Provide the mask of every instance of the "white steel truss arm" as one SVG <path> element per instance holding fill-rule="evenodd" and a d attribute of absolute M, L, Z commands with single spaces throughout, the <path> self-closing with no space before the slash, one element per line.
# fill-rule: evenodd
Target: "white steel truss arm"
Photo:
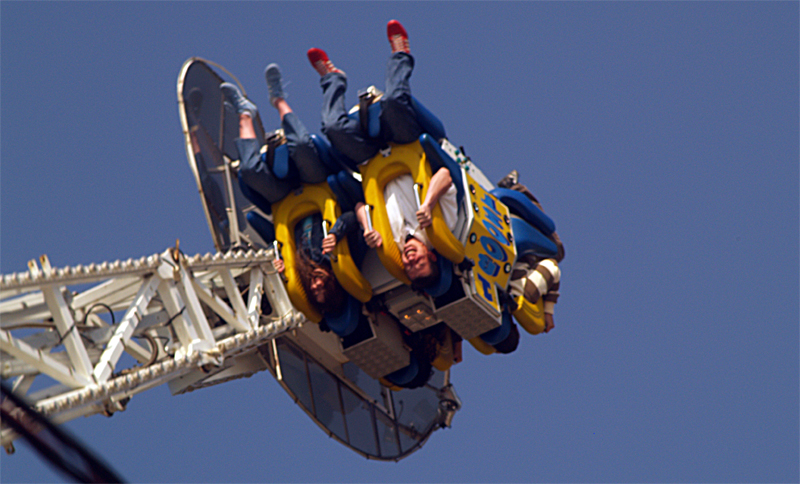
<path fill-rule="evenodd" d="M 131 396 L 169 381 L 173 394 L 246 376 L 267 367 L 252 366 L 257 347 L 305 322 L 304 316 L 293 308 L 278 275 L 272 267 L 273 249 L 186 256 L 171 248 L 162 253 L 139 259 L 54 269 L 43 255 L 40 269 L 33 260 L 27 272 L 5 275 L 0 280 L 0 377 L 15 380 L 13 390 L 57 423 L 100 412 L 109 414 L 123 409 Z M 16 436 L 5 427 L 0 434 L 0 441 L 7 447 Z M 125 352 L 134 358 L 134 363 L 121 358 Z"/>

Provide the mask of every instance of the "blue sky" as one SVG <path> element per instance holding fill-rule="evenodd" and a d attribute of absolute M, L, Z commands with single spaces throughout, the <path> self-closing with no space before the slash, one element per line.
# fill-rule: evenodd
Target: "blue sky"
<path fill-rule="evenodd" d="M 124 413 L 76 419 L 65 426 L 132 482 L 798 482 L 798 299 L 799 289 L 798 2 L 300 2 L 1 2 L 0 267 L 4 273 L 26 270 L 26 261 L 46 253 L 56 267 L 161 253 L 178 239 L 187 255 L 214 250 L 185 154 L 177 110 L 176 79 L 183 61 L 194 55 L 218 62 L 236 75 L 260 108 L 266 129 L 277 128 L 278 115 L 268 104 L 262 69 L 271 61 L 281 64 L 292 108 L 317 133 L 321 100 L 318 78 L 304 55 L 309 47 L 321 47 L 349 75 L 351 103 L 358 88 L 382 84 L 389 47 L 384 24 L 395 17 L 406 26 L 417 62 L 411 90 L 444 122 L 450 137 L 495 181 L 516 167 L 555 221 L 567 252 L 554 332 L 524 338 L 514 355 L 486 357 L 469 348 L 451 376 L 464 405 L 449 429 L 435 433 L 422 450 L 397 464 L 367 461 L 324 435 L 266 373 L 173 398 L 165 386 L 135 396 Z M 61 481 L 20 442 L 14 456 L 0 455 L 1 482 Z"/>

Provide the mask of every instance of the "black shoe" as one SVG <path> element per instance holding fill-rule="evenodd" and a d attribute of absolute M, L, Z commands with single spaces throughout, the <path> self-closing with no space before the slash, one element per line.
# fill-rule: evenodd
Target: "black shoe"
<path fill-rule="evenodd" d="M 517 170 L 513 170 L 496 184 L 497 186 L 503 188 L 510 188 L 518 183 L 519 178 L 519 174 Z"/>

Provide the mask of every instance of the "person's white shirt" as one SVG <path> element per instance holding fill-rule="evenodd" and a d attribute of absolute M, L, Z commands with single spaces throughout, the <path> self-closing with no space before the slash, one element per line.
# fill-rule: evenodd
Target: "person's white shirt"
<path fill-rule="evenodd" d="M 384 197 L 386 204 L 386 208 L 394 240 L 402 251 L 407 236 L 411 235 L 431 247 L 424 230 L 419 230 L 419 224 L 416 215 L 418 209 L 413 186 L 413 179 L 409 173 L 398 177 L 387 183 L 384 189 Z M 445 223 L 451 231 L 455 230 L 458 221 L 457 214 L 458 210 L 456 197 L 457 191 L 455 186 L 452 182 L 447 191 L 439 198 L 438 203 L 442 210 Z"/>

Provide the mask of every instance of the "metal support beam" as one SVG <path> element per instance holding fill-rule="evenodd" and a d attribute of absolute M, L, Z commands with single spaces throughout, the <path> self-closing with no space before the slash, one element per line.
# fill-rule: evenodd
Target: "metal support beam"
<path fill-rule="evenodd" d="M 182 298 L 186 308 L 185 312 L 199 339 L 204 342 L 201 349 L 207 349 L 214 345 L 215 339 L 201 306 L 190 277 L 184 267 L 179 268 L 179 280 L 177 284 L 177 288 Z M 197 342 L 193 342 L 193 347 L 198 347 Z"/>
<path fill-rule="evenodd" d="M 263 273 L 259 270 L 255 269 L 251 271 L 250 278 L 249 296 L 248 313 L 249 320 L 253 327 L 258 327 L 261 310 L 261 300 L 263 296 Z"/>
<path fill-rule="evenodd" d="M 274 271 L 266 271 L 263 266 L 257 271 L 254 268 L 253 273 L 257 272 L 261 273 L 265 284 L 265 290 L 274 309 L 281 318 L 293 310 L 285 285 L 281 279 L 280 274 Z"/>
<path fill-rule="evenodd" d="M 60 288 L 53 286 L 45 286 L 41 288 L 45 301 L 51 313 L 57 329 L 75 372 L 84 377 L 90 378 L 92 371 L 92 365 L 87 352 L 86 348 L 76 327 L 69 307 L 64 299 Z"/>
<path fill-rule="evenodd" d="M 195 280 L 192 280 L 192 284 L 196 293 L 200 300 L 212 309 L 221 318 L 240 332 L 247 331 L 251 328 L 246 319 L 239 319 L 232 309 L 225 304 L 220 298 L 212 293 Z M 245 318 L 248 314 L 244 313 Z"/>
<path fill-rule="evenodd" d="M 247 327 L 243 330 L 249 330 L 252 326 L 248 319 L 248 312 L 241 294 L 235 281 L 231 273 L 231 270 L 227 268 L 221 268 L 218 273 L 222 280 L 227 295 L 236 316 L 240 320 L 247 322 Z"/>
<path fill-rule="evenodd" d="M 150 301 L 155 294 L 160 282 L 158 275 L 152 275 L 140 288 L 131 306 L 125 314 L 122 321 L 118 324 L 111 339 L 102 353 L 94 371 L 94 377 L 97 382 L 104 382 L 113 374 L 115 366 L 123 352 L 139 322 L 146 313 L 146 309 Z"/>
<path fill-rule="evenodd" d="M 95 383 L 87 376 L 76 373 L 69 367 L 64 365 L 40 350 L 35 349 L 21 340 L 13 338 L 9 331 L 0 330 L 0 349 L 13 357 L 17 358 L 34 367 L 39 371 L 68 386 L 74 388 L 79 388 Z"/>
<path fill-rule="evenodd" d="M 193 327 L 184 319 L 183 315 L 185 308 L 183 301 L 175 284 L 172 280 L 162 280 L 158 289 L 158 293 L 167 312 L 172 319 L 171 325 L 174 330 L 179 342 L 181 346 L 187 347 L 193 341 L 198 339 L 197 335 Z"/>

